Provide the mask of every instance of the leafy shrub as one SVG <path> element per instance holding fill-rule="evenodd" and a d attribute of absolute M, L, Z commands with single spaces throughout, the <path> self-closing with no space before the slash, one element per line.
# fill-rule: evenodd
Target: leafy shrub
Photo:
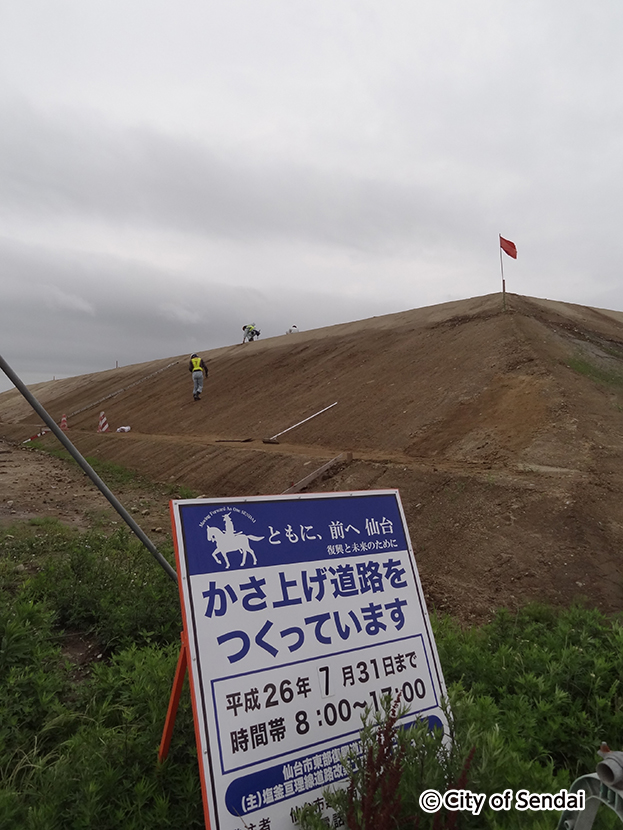
<path fill-rule="evenodd" d="M 495 811 L 486 806 L 478 817 L 466 812 L 425 814 L 418 805 L 423 790 L 463 787 L 488 796 L 506 789 L 556 793 L 580 775 L 596 771 L 596 751 L 603 739 L 618 749 L 623 743 L 623 720 L 620 681 L 623 669 L 622 626 L 618 620 L 610 620 L 596 610 L 578 607 L 562 610 L 531 604 L 514 615 L 502 609 L 488 626 L 465 630 L 449 617 L 433 618 L 437 645 L 449 692 L 450 737 L 428 732 L 425 723 L 404 732 L 395 728 L 395 708 L 386 699 L 384 713 L 367 721 L 362 732 L 363 760 L 349 759 L 349 789 L 324 795 L 350 830 L 380 830 L 418 828 L 542 828 L 555 826 L 555 813 Z M 300 816 L 306 830 L 321 830 L 322 820 L 311 804 Z M 609 826 L 615 817 L 603 809 L 594 828 Z"/>
<path fill-rule="evenodd" d="M 22 768 L 24 756 L 28 754 L 29 747 L 36 743 L 38 752 L 43 751 L 58 736 L 45 726 L 57 720 L 64 713 L 58 697 L 64 693 L 67 681 L 64 672 L 57 667 L 59 650 L 52 632 L 53 614 L 43 606 L 21 598 L 11 604 L 0 593 L 0 746 L 2 753 L 0 768 L 6 767 L 7 759 L 11 759 Z"/>
<path fill-rule="evenodd" d="M 160 767 L 156 759 L 178 653 L 181 622 L 177 589 L 147 552 L 122 529 L 109 536 L 92 532 L 82 535 L 53 521 L 0 529 L 0 827 L 12 830 L 203 827 L 198 768 L 189 696 L 183 694 L 169 759 Z M 604 739 L 617 749 L 623 744 L 623 626 L 592 609 L 529 606 L 514 614 L 501 610 L 487 627 L 463 630 L 448 616 L 432 619 L 440 658 L 449 689 L 451 742 L 421 726 L 396 731 L 390 702 L 380 720 L 367 724 L 362 735 L 365 763 L 351 761 L 351 789 L 327 797 L 353 830 L 441 830 L 445 828 L 549 828 L 555 826 L 556 815 L 485 810 L 479 815 L 443 813 L 424 814 L 418 801 L 423 789 L 445 790 L 454 783 L 485 794 L 525 788 L 535 792 L 556 792 L 580 774 L 595 771 L 596 749 Z M 106 647 L 106 658 L 78 677 L 62 657 L 59 643 L 66 629 L 93 635 Z M 311 829 L 322 819 L 309 809 L 301 818 Z"/>
<path fill-rule="evenodd" d="M 450 618 L 436 619 L 436 638 L 442 666 L 447 683 L 460 681 L 476 698 L 489 696 L 499 709 L 499 727 L 506 735 L 513 736 L 513 748 L 524 756 L 536 760 L 552 760 L 555 769 L 567 769 L 573 778 L 595 769 L 595 752 L 602 740 L 615 742 L 623 740 L 623 692 L 619 683 L 623 673 L 623 628 L 618 620 L 610 621 L 597 610 L 578 607 L 561 610 L 531 604 L 513 615 L 502 609 L 488 626 L 462 631 Z"/>
<path fill-rule="evenodd" d="M 117 654 L 110 664 L 95 665 L 91 679 L 82 685 L 75 700 L 72 732 L 58 742 L 55 754 L 42 759 L 26 777 L 7 776 L 0 791 L 0 826 L 10 828 L 98 828 L 102 830 L 125 828 L 203 827 L 203 816 L 189 695 L 182 696 L 176 727 L 176 739 L 172 744 L 170 757 L 159 767 L 156 760 L 178 649 L 173 646 L 164 648 L 149 646 L 142 649 L 132 648 Z"/>
<path fill-rule="evenodd" d="M 91 532 L 66 544 L 64 550 L 46 560 L 45 565 L 24 589 L 27 596 L 37 600 L 44 600 L 55 609 L 60 627 L 96 633 L 106 649 L 150 642 L 166 644 L 179 641 L 181 618 L 177 588 L 142 545 L 122 528 L 110 536 Z"/>
<path fill-rule="evenodd" d="M 429 732 L 427 722 L 423 721 L 406 730 L 396 727 L 397 704 L 385 698 L 382 711 L 372 716 L 368 713 L 361 733 L 362 759 L 351 756 L 345 761 L 349 775 L 347 789 L 324 792 L 326 803 L 335 810 L 349 830 L 449 830 L 456 827 L 473 828 L 500 828 L 528 827 L 539 830 L 552 827 L 552 814 L 497 812 L 488 807 L 488 798 L 492 793 L 525 788 L 533 792 L 556 792 L 570 784 L 569 776 L 563 771 L 556 773 L 550 762 L 540 763 L 524 757 L 512 749 L 511 743 L 497 725 L 501 713 L 490 699 L 476 699 L 457 685 L 451 690 L 450 703 L 445 709 L 450 731 L 445 737 L 439 729 Z M 444 808 L 435 813 L 424 813 L 419 804 L 420 795 L 431 788 L 443 794 L 449 789 L 466 789 L 488 796 L 481 814 L 448 811 Z M 326 826 L 314 805 L 307 805 L 298 818 L 304 830 L 323 830 Z"/>

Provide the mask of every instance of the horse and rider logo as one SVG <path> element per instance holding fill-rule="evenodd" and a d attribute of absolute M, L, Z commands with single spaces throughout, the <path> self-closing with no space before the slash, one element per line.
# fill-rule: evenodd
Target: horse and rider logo
<path fill-rule="evenodd" d="M 251 546 L 249 541 L 260 541 L 266 537 L 246 534 L 241 531 L 235 531 L 230 513 L 224 513 L 223 518 L 225 529 L 224 531 L 217 527 L 206 525 L 207 539 L 216 545 L 212 555 L 219 566 L 225 564 L 225 569 L 230 569 L 229 553 L 237 552 L 241 554 L 241 560 L 240 567 L 244 567 L 249 553 L 252 558 L 252 564 L 257 565 L 257 558 Z"/>

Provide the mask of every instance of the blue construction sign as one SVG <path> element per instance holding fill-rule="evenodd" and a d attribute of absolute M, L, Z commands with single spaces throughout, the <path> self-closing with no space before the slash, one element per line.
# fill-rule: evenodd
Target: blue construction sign
<path fill-rule="evenodd" d="M 440 703 L 446 692 L 398 490 L 245 498 L 172 501 L 175 541 L 203 789 L 212 830 L 290 830 L 298 808 L 310 801 L 325 811 L 323 789 L 347 782 L 342 757 L 357 746 L 362 713 L 377 708 L 388 693 L 410 707 L 403 724 L 426 717 L 431 725 L 446 725 Z M 338 818 L 326 809 L 326 818 L 337 827 Z"/>

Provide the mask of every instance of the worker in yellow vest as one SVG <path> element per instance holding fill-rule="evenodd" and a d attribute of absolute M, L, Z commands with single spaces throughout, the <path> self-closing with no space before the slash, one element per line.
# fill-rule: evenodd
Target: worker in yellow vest
<path fill-rule="evenodd" d="M 204 375 L 207 379 L 208 374 L 208 370 L 206 365 L 202 358 L 198 357 L 197 353 L 193 353 L 190 358 L 189 365 L 189 371 L 191 372 L 193 381 L 193 397 L 195 401 L 200 400 L 200 396 L 203 390 L 203 385 Z"/>
<path fill-rule="evenodd" d="M 244 325 L 242 328 L 243 332 L 243 344 L 247 341 L 252 342 L 259 337 L 261 333 L 254 323 Z"/>

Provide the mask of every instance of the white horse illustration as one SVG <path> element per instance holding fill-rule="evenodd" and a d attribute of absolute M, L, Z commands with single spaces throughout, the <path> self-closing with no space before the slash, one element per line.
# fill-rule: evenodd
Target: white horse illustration
<path fill-rule="evenodd" d="M 225 532 L 218 528 L 206 525 L 207 539 L 215 544 L 216 547 L 212 554 L 218 564 L 222 564 L 219 555 L 223 557 L 226 569 L 230 568 L 230 563 L 227 554 L 236 551 L 242 555 L 241 567 L 245 566 L 247 554 L 251 555 L 254 565 L 257 564 L 257 559 L 255 554 L 249 544 L 249 540 L 259 541 L 265 538 L 252 535 L 248 535 L 238 531 L 234 531 L 230 514 L 225 514 L 224 518 Z"/>

